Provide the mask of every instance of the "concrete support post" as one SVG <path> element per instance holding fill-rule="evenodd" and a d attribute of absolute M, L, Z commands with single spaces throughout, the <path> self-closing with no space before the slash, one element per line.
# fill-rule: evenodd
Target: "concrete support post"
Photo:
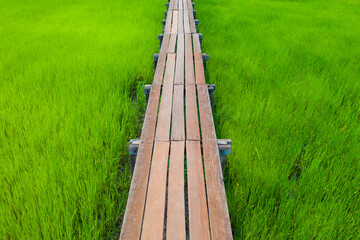
<path fill-rule="evenodd" d="M 211 105 L 212 107 L 213 105 L 213 98 L 215 90 L 215 84 L 207 84 L 207 86 L 209 94 Z"/>
<path fill-rule="evenodd" d="M 193 21 L 195 22 L 196 32 L 198 32 L 198 29 L 199 21 L 200 20 L 196 19 Z"/>
<path fill-rule="evenodd" d="M 158 62 L 159 54 L 155 53 L 157 54 L 154 54 L 154 70 L 156 70 L 157 62 Z"/>
<path fill-rule="evenodd" d="M 158 38 L 160 42 L 160 48 L 161 48 L 164 36 L 164 34 L 160 34 L 159 36 L 158 34 Z"/>
<path fill-rule="evenodd" d="M 205 54 L 207 53 L 202 53 L 203 63 L 204 69 L 204 73 L 206 70 L 206 63 L 209 59 L 209 55 Z"/>
<path fill-rule="evenodd" d="M 129 149 L 130 163 L 131 175 L 133 175 L 133 173 L 135 166 L 136 160 L 138 149 L 140 142 L 140 140 L 138 139 L 132 139 L 131 141 L 130 139 Z"/>
<path fill-rule="evenodd" d="M 146 102 L 148 102 L 149 97 L 151 89 L 151 85 L 145 85 L 144 88 L 144 93 L 146 97 Z"/>

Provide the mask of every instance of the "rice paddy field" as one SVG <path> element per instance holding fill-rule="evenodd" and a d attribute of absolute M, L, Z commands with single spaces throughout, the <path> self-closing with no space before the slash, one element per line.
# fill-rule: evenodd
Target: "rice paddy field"
<path fill-rule="evenodd" d="M 216 84 L 215 99 L 218 138 L 231 138 L 233 143 L 232 154 L 228 159 L 226 188 L 230 214 L 235 239 L 360 239 L 360 81 L 360 2 L 349 0 L 307 1 L 231 0 L 227 1 L 209 0 L 197 0 L 195 6 L 200 23 L 199 29 L 204 35 L 203 50 L 211 56 L 207 66 L 208 81 Z"/>
<path fill-rule="evenodd" d="M 196 0 L 197 17 L 200 21 L 199 31 L 203 33 L 203 51 L 211 55 L 207 67 L 207 82 L 216 84 L 214 112 L 218 138 L 231 138 L 233 145 L 225 170 L 227 197 L 234 239 L 360 239 L 360 6 L 359 0 L 309 0 L 305 1 L 263 0 Z M 131 180 L 126 146 L 130 139 L 139 137 L 145 104 L 142 85 L 153 80 L 153 53 L 158 52 L 159 43 L 156 37 L 161 31 L 161 21 L 164 17 L 164 1 L 69 0 L 0 0 L 0 239 L 117 239 L 119 233 Z"/>

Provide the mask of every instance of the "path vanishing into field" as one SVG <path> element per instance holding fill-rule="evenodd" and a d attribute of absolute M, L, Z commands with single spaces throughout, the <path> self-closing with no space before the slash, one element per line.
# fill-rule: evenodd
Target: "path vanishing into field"
<path fill-rule="evenodd" d="M 170 0 L 164 23 L 163 34 L 159 36 L 161 44 L 160 53 L 157 58 L 154 79 L 152 83 L 140 141 L 138 146 L 135 166 L 133 172 L 131 186 L 121 232 L 120 239 L 126 240 L 133 239 L 195 239 L 232 239 L 232 234 L 227 205 L 220 159 L 219 147 L 214 125 L 209 90 L 211 86 L 205 84 L 205 77 L 204 62 L 206 57 L 201 50 L 201 43 L 202 35 L 197 33 L 197 26 L 196 13 L 193 9 L 194 4 L 189 0 Z"/>

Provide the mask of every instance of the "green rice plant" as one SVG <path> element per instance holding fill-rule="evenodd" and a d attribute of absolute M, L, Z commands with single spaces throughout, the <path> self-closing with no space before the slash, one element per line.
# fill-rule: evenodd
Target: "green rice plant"
<path fill-rule="evenodd" d="M 360 93 L 360 2 L 355 0 L 305 1 L 261 0 L 245 1 L 198 0 L 195 5 L 200 22 L 199 29 L 204 34 L 203 51 L 210 55 L 207 70 L 207 82 L 216 84 L 215 100 L 217 132 L 218 138 L 231 138 L 233 143 L 232 154 L 228 160 L 226 171 L 226 188 L 230 214 L 235 239 L 360 239 L 360 233 Z"/>
<path fill-rule="evenodd" d="M 120 230 L 121 217 L 124 212 L 130 183 L 130 177 L 126 146 L 129 140 L 139 135 L 139 126 L 145 104 L 141 86 L 145 82 L 151 82 L 153 74 L 153 53 L 157 51 L 159 43 L 155 36 L 161 32 L 161 21 L 163 12 L 159 10 L 164 1 L 131 1 L 99 0 L 83 1 L 51 0 L 29 1 L 20 0 L 8 1 L 0 0 L 0 190 L 0 239 L 108 239 L 116 236 Z"/>

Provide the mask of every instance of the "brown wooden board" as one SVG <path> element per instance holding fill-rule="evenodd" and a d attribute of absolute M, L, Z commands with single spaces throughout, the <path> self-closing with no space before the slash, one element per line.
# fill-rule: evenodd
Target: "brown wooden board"
<path fill-rule="evenodd" d="M 171 148 L 169 166 L 168 193 L 167 216 L 167 220 L 166 239 L 169 240 L 186 240 L 185 219 L 185 213 L 184 182 L 184 163 L 185 141 L 172 141 L 171 144 Z"/>
<path fill-rule="evenodd" d="M 201 47 L 199 38 L 199 34 L 192 34 L 193 38 L 193 41 L 194 53 L 201 53 Z"/>
<path fill-rule="evenodd" d="M 151 88 L 149 99 L 147 107 L 144 121 L 141 136 L 141 143 L 145 143 L 152 142 L 154 139 L 156 123 L 158 110 L 160 96 L 161 86 L 157 85 L 153 85 Z"/>
<path fill-rule="evenodd" d="M 205 84 L 205 78 L 204 67 L 203 63 L 202 54 L 200 53 L 194 53 L 195 69 L 196 80 L 196 84 Z"/>
<path fill-rule="evenodd" d="M 198 116 L 198 112 L 196 98 L 196 90 L 195 85 L 191 84 L 193 85 L 185 85 L 186 91 L 185 95 L 186 97 L 186 139 L 189 140 L 200 140 L 199 123 Z"/>
<path fill-rule="evenodd" d="M 194 67 L 193 55 L 192 48 L 191 34 L 185 34 L 185 83 L 188 84 L 195 84 Z"/>
<path fill-rule="evenodd" d="M 187 33 L 191 33 L 190 24 L 190 23 L 189 14 L 188 16 L 189 11 L 185 10 L 184 11 L 184 32 Z"/>
<path fill-rule="evenodd" d="M 172 26 L 171 33 L 176 34 L 179 32 L 177 30 L 179 29 L 177 28 L 178 26 L 178 12 L 179 11 L 175 10 L 173 12 L 173 17 Z"/>
<path fill-rule="evenodd" d="M 177 38 L 177 34 L 171 34 L 169 43 L 168 50 L 167 52 L 170 53 L 175 53 L 176 43 Z"/>
<path fill-rule="evenodd" d="M 166 22 L 164 32 L 165 34 L 169 34 L 171 33 L 172 19 L 173 11 L 168 11 L 167 14 Z"/>
<path fill-rule="evenodd" d="M 178 13 L 178 33 L 184 33 L 184 12 L 183 10 L 179 10 Z"/>
<path fill-rule="evenodd" d="M 136 163 L 132 178 L 131 185 L 124 217 L 120 236 L 120 240 L 136 239 L 140 238 L 145 202 L 146 198 L 146 194 L 148 183 L 148 179 L 151 159 L 153 144 L 153 142 L 149 143 L 141 143 L 138 150 Z"/>
<path fill-rule="evenodd" d="M 178 10 L 179 8 L 179 10 L 183 10 L 184 8 L 184 0 L 178 0 L 179 2 Z"/>
<path fill-rule="evenodd" d="M 168 54 L 168 58 L 165 72 L 164 81 L 161 98 L 157 125 L 155 139 L 157 141 L 169 141 L 170 135 L 171 113 L 172 106 L 173 86 L 174 73 L 175 63 L 175 54 Z"/>
<path fill-rule="evenodd" d="M 150 174 L 144 215 L 143 225 L 141 237 L 142 240 L 150 240 L 157 239 L 161 240 L 163 236 L 163 232 L 165 208 L 166 190 L 167 172 L 167 168 L 169 155 L 169 142 L 155 142 Z"/>
<path fill-rule="evenodd" d="M 142 131 L 140 144 L 137 156 L 137 159 L 132 178 L 130 190 L 126 209 L 122 226 L 122 231 L 119 239 L 139 239 L 140 234 L 146 194 L 147 184 L 151 159 L 154 136 L 160 95 L 161 86 L 153 85 L 151 89 L 149 100 L 146 112 Z"/>
<path fill-rule="evenodd" d="M 192 33 L 196 33 L 196 31 L 197 33 L 195 24 L 194 19 L 193 10 L 188 10 L 188 13 L 190 21 L 190 28 Z"/>
<path fill-rule="evenodd" d="M 188 193 L 189 215 L 189 225 L 190 239 L 210 239 L 209 224 L 207 204 L 203 171 L 202 157 L 201 154 L 200 141 L 187 141 L 186 144 L 187 168 L 188 178 Z"/>
<path fill-rule="evenodd" d="M 166 60 L 168 47 L 169 45 L 170 36 L 169 34 L 165 34 L 160 52 L 159 57 L 156 68 L 154 76 L 153 85 L 161 85 L 163 81 L 163 78 Z"/>
<path fill-rule="evenodd" d="M 212 239 L 232 239 L 232 234 L 230 221 L 229 217 L 222 172 L 214 124 L 208 91 L 206 85 L 197 85 L 198 96 L 200 117 L 203 149 L 204 160 L 206 180 L 207 196 L 209 212 L 211 233 Z"/>
<path fill-rule="evenodd" d="M 184 35 L 183 33 L 179 33 L 178 35 L 178 39 L 176 61 L 175 82 L 174 80 L 175 85 L 176 84 L 184 84 L 184 60 L 185 56 L 184 47 Z"/>
<path fill-rule="evenodd" d="M 184 85 L 175 85 L 174 88 L 173 98 L 172 117 L 172 123 L 171 140 L 185 140 L 185 133 L 184 112 Z"/>
<path fill-rule="evenodd" d="M 183 4 L 186 5 L 186 9 L 189 10 L 193 10 L 192 3 L 192 1 L 190 0 L 183 0 L 187 3 Z"/>

